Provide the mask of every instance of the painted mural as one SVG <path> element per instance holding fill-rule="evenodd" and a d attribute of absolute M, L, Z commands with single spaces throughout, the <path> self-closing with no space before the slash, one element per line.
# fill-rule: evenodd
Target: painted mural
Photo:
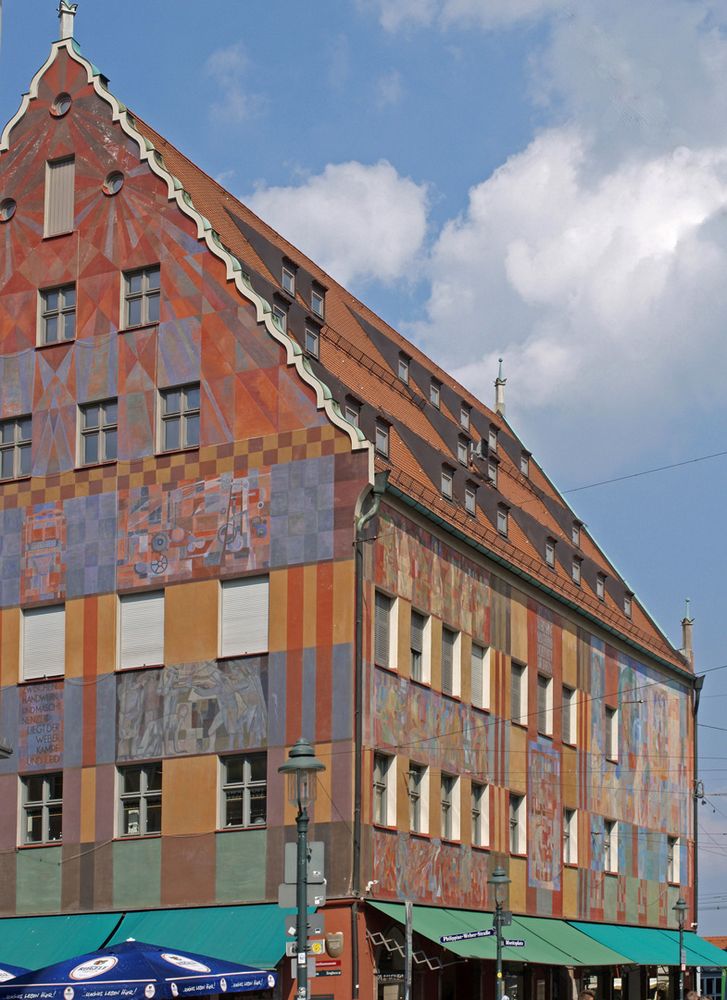
<path fill-rule="evenodd" d="M 376 876 L 379 880 L 378 892 L 384 895 L 420 903 L 478 909 L 487 909 L 487 881 L 489 873 L 489 855 L 485 852 L 444 844 L 437 838 L 430 839 L 410 836 L 407 832 L 392 833 L 376 830 L 374 834 L 374 852 Z"/>
<path fill-rule="evenodd" d="M 64 686 L 62 682 L 26 685 L 19 689 L 19 722 L 18 731 L 19 741 L 17 749 L 19 769 L 23 771 L 45 770 L 56 767 L 62 767 L 64 758 Z"/>
<path fill-rule="evenodd" d="M 266 664 L 263 658 L 256 657 L 230 661 L 193 663 L 157 670 L 119 674 L 117 678 L 117 759 L 123 761 L 189 754 L 216 753 L 242 749 L 266 747 L 267 740 Z"/>
<path fill-rule="evenodd" d="M 560 888 L 561 874 L 562 812 L 560 788 L 560 753 L 547 739 L 531 740 L 528 749 L 528 789 L 527 798 L 528 820 L 528 884 L 534 888 L 556 890 Z"/>
<path fill-rule="evenodd" d="M 25 601 L 54 599 L 65 591 L 65 566 L 64 553 L 66 545 L 66 524 L 62 504 L 58 502 L 39 504 L 28 512 L 24 520 L 22 542 L 21 599 Z"/>

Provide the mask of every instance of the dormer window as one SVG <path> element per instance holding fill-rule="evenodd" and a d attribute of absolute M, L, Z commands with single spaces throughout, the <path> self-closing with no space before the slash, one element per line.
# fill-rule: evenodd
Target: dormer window
<path fill-rule="evenodd" d="M 285 261 L 282 266 L 281 279 L 281 284 L 284 291 L 291 296 L 295 296 L 295 271 L 292 265 Z"/>
<path fill-rule="evenodd" d="M 438 410 L 440 407 L 441 383 L 436 379 L 432 378 L 430 385 L 430 401 Z"/>
<path fill-rule="evenodd" d="M 624 595 L 623 605 L 624 613 L 627 618 L 631 619 L 632 615 L 632 604 L 633 594 L 627 591 Z"/>
<path fill-rule="evenodd" d="M 460 435 L 458 439 L 457 451 L 457 455 L 459 463 L 466 466 L 468 464 L 469 450 L 469 440 L 464 435 Z"/>
<path fill-rule="evenodd" d="M 466 403 L 462 401 L 460 409 L 460 424 L 462 428 L 468 431 L 470 430 L 471 407 Z"/>
<path fill-rule="evenodd" d="M 497 452 L 498 438 L 498 432 L 497 428 L 491 425 L 489 429 L 488 436 L 488 446 L 491 452 Z"/>
<path fill-rule="evenodd" d="M 476 512 L 476 485 L 470 482 L 468 482 L 465 487 L 465 508 L 468 513 L 474 515 Z"/>
<path fill-rule="evenodd" d="M 453 496 L 453 488 L 454 470 L 449 466 L 443 464 L 441 474 L 441 491 L 443 496 L 448 500 L 452 500 Z"/>
<path fill-rule="evenodd" d="M 545 549 L 545 563 L 551 568 L 555 568 L 555 547 L 556 541 L 553 537 L 546 538 Z"/>
<path fill-rule="evenodd" d="M 507 537 L 509 528 L 509 511 L 507 506 L 503 504 L 499 504 L 497 511 L 497 529 L 499 533 L 506 537 Z"/>
<path fill-rule="evenodd" d="M 325 313 L 325 292 L 319 287 L 314 285 L 311 291 L 311 309 L 314 314 L 323 320 Z"/>
<path fill-rule="evenodd" d="M 577 521 L 573 521 L 571 532 L 572 544 L 577 547 L 580 547 L 581 535 L 581 522 Z"/>
<path fill-rule="evenodd" d="M 308 325 L 305 330 L 305 352 L 314 357 L 319 359 L 319 345 L 320 335 L 318 330 Z"/>
<path fill-rule="evenodd" d="M 522 451 L 520 458 L 520 471 L 523 476 L 529 477 L 529 469 L 530 455 L 527 451 Z"/>
<path fill-rule="evenodd" d="M 353 424 L 354 426 L 359 427 L 361 404 L 357 401 L 350 397 L 345 400 L 344 413 L 346 420 Z"/>
<path fill-rule="evenodd" d="M 277 325 L 283 332 L 287 331 L 287 310 L 278 304 L 274 304 L 272 309 L 273 317 Z"/>
<path fill-rule="evenodd" d="M 487 467 L 488 480 L 493 486 L 497 487 L 498 483 L 498 464 L 497 460 L 489 459 Z"/>
<path fill-rule="evenodd" d="M 596 580 L 596 595 L 600 601 L 605 601 L 605 591 L 606 575 L 602 573 L 598 573 Z"/>
<path fill-rule="evenodd" d="M 389 457 L 390 430 L 388 424 L 381 420 L 377 420 L 375 430 L 375 448 L 376 452 L 384 457 Z"/>
<path fill-rule="evenodd" d="M 403 383 L 408 384 L 409 382 L 409 373 L 410 359 L 407 355 L 403 353 L 399 355 L 398 364 L 398 377 Z"/>
<path fill-rule="evenodd" d="M 573 557 L 571 568 L 571 576 L 573 581 L 576 585 L 580 585 L 582 572 L 582 560 L 578 557 Z"/>

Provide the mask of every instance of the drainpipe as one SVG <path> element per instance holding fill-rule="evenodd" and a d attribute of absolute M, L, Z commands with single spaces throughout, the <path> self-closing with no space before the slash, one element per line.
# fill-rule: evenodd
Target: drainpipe
<path fill-rule="evenodd" d="M 361 836 L 362 828 L 363 712 L 364 680 L 363 647 L 364 551 L 364 542 L 373 540 L 364 537 L 364 530 L 371 520 L 377 515 L 382 497 L 386 489 L 389 475 L 387 471 L 375 473 L 373 489 L 367 496 L 355 521 L 355 685 L 354 731 L 355 743 L 354 766 L 354 811 L 352 893 L 359 900 L 361 893 Z M 358 926 L 352 932 L 353 998 L 359 997 Z M 354 921 L 358 912 L 358 902 L 354 906 Z"/>

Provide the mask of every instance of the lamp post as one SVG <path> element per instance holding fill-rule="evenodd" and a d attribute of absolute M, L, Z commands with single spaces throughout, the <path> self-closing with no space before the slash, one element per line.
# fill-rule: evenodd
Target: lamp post
<path fill-rule="evenodd" d="M 503 903 L 506 887 L 510 884 L 510 880 L 505 870 L 500 866 L 493 870 L 487 883 L 494 887 L 495 901 L 495 909 L 494 920 L 496 936 L 496 1000 L 503 1000 L 504 990 L 504 985 L 502 971 L 502 937 L 503 915 Z"/>
<path fill-rule="evenodd" d="M 325 765 L 315 757 L 312 744 L 301 737 L 291 749 L 287 761 L 279 767 L 279 773 L 288 774 L 288 798 L 290 803 L 297 806 L 297 864 L 296 887 L 297 917 L 296 923 L 297 981 L 297 997 L 301 1000 L 308 1000 L 307 931 L 307 841 L 309 819 L 308 808 L 315 799 L 316 785 L 316 773 L 325 770 Z"/>
<path fill-rule="evenodd" d="M 684 1000 L 684 984 L 685 960 L 684 937 L 683 939 L 685 918 L 687 907 L 686 901 L 680 896 L 674 906 L 673 909 L 677 916 L 679 932 L 679 1000 Z"/>

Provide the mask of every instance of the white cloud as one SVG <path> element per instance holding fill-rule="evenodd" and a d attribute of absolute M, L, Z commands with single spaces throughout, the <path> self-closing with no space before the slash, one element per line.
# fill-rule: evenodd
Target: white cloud
<path fill-rule="evenodd" d="M 244 79 L 249 67 L 249 61 L 242 43 L 238 42 L 225 48 L 214 51 L 208 58 L 205 64 L 206 74 L 212 79 L 218 90 L 219 96 L 212 104 L 210 110 L 213 120 L 222 124 L 239 124 L 258 115 L 264 106 L 263 98 L 247 89 Z"/>
<path fill-rule="evenodd" d="M 368 0 L 368 5 L 377 12 L 381 25 L 388 31 L 396 31 L 406 26 L 427 26 L 434 23 L 444 26 L 451 26 L 463 24 L 474 24 L 486 28 L 494 28 L 525 20 L 532 20 L 553 12 L 570 9 L 571 0 Z"/>
<path fill-rule="evenodd" d="M 363 282 L 374 279 L 386 283 L 405 276 L 416 260 L 426 235 L 428 195 L 426 186 L 400 176 L 392 165 L 384 160 L 372 165 L 353 162 L 327 165 L 323 173 L 307 178 L 300 186 L 278 187 L 260 187 L 244 201 L 254 210 L 342 283 Z"/>

